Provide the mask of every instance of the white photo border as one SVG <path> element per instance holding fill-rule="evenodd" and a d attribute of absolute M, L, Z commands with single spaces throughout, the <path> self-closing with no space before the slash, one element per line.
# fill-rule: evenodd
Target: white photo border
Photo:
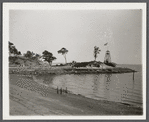
<path fill-rule="evenodd" d="M 3 119 L 6 120 L 145 120 L 146 118 L 146 59 L 146 16 L 147 18 L 146 11 L 146 3 L 14 3 L 8 2 L 10 3 L 3 3 L 3 66 L 3 92 L 2 90 L 3 96 Z M 142 77 L 143 85 L 143 115 L 136 116 L 10 116 L 9 113 L 9 77 L 8 68 L 9 70 L 8 61 L 8 51 L 9 31 L 9 10 L 58 10 L 56 9 L 71 10 L 120 10 L 137 9 L 141 9 L 142 11 L 142 71 L 143 79 Z"/>

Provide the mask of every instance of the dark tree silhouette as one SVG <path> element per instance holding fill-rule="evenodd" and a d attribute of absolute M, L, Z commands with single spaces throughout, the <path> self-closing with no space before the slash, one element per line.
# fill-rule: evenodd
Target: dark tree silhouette
<path fill-rule="evenodd" d="M 24 57 L 28 58 L 32 58 L 33 56 L 31 51 L 27 51 L 24 55 Z"/>
<path fill-rule="evenodd" d="M 94 54 L 95 62 L 97 57 L 97 56 L 100 52 L 102 50 L 98 49 L 100 48 L 95 46 L 94 49 Z"/>
<path fill-rule="evenodd" d="M 21 55 L 21 52 L 19 50 L 18 55 Z"/>
<path fill-rule="evenodd" d="M 45 62 L 46 60 L 48 62 L 50 66 L 52 65 L 52 61 L 56 59 L 56 57 L 54 57 L 52 53 L 47 51 L 46 49 L 42 54 L 44 54 L 42 56 Z"/>
<path fill-rule="evenodd" d="M 37 59 L 41 57 L 41 55 L 36 53 L 35 56 Z"/>
<path fill-rule="evenodd" d="M 76 61 L 72 61 L 71 65 L 72 63 L 72 66 L 73 68 L 76 63 Z"/>
<path fill-rule="evenodd" d="M 67 64 L 66 55 L 68 51 L 66 48 L 63 48 L 57 52 L 60 54 L 60 53 L 64 56 L 65 60 L 65 64 L 66 62 Z"/>
<path fill-rule="evenodd" d="M 9 53 L 12 54 L 17 55 L 21 55 L 21 52 L 17 50 L 13 43 L 9 42 Z"/>
<path fill-rule="evenodd" d="M 9 42 L 9 52 L 12 53 L 13 53 L 13 47 L 14 47 L 13 43 Z"/>

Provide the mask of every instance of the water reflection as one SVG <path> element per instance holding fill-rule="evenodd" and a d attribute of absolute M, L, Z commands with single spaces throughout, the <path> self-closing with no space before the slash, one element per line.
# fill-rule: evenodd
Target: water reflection
<path fill-rule="evenodd" d="M 110 83 L 111 80 L 110 79 L 112 75 L 113 74 L 105 74 L 105 79 L 104 77 L 105 81 L 104 79 L 105 91 L 105 96 L 104 96 L 106 99 L 107 100 L 111 99 L 110 98 L 110 85 L 111 81 Z"/>
<path fill-rule="evenodd" d="M 75 74 L 68 75 L 62 75 L 54 76 L 56 75 L 40 76 L 34 76 L 34 80 L 36 81 L 50 86 L 50 87 L 57 88 L 57 87 L 65 89 L 67 86 L 68 91 L 70 91 L 75 94 L 80 94 L 87 97 L 95 99 L 112 101 L 119 102 L 121 102 L 131 104 L 141 104 L 142 102 L 142 87 L 140 87 L 142 84 L 143 83 L 136 79 L 134 82 L 132 79 L 132 74 L 126 73 L 128 74 L 98 74 L 100 75 L 92 74 L 83 74 L 79 75 Z"/>
<path fill-rule="evenodd" d="M 54 78 L 56 75 L 51 74 L 49 75 L 35 75 L 37 76 L 33 75 L 33 79 L 36 83 L 37 82 L 41 84 L 50 85 L 54 82 L 52 82 Z"/>

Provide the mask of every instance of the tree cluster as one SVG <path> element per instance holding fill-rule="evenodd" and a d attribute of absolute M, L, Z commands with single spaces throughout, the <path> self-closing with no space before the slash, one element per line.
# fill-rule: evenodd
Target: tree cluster
<path fill-rule="evenodd" d="M 51 65 L 53 60 L 56 60 L 56 56 L 55 58 L 52 53 L 47 51 L 48 50 L 43 51 L 42 56 L 40 56 L 40 55 L 30 51 L 28 51 L 24 54 L 24 58 L 25 57 L 29 59 L 37 59 L 42 57 L 44 60 L 45 62 L 46 60 L 49 64 L 50 65 Z M 17 50 L 13 43 L 9 42 L 9 53 L 12 54 L 17 55 L 21 55 L 21 52 Z M 63 55 L 65 60 L 65 63 L 67 63 L 66 55 L 68 52 L 68 50 L 67 49 L 63 47 L 63 49 L 62 47 L 59 51 L 58 49 L 58 53 Z M 100 51 L 99 47 L 95 46 L 94 49 L 93 53 L 94 55 L 95 60 L 96 62 L 97 55 L 100 53 L 101 49 Z M 72 62 L 73 66 L 76 62 Z"/>
<path fill-rule="evenodd" d="M 13 43 L 9 42 L 9 53 L 12 54 L 17 55 L 21 55 L 21 52 L 17 50 Z"/>
<path fill-rule="evenodd" d="M 46 50 L 42 53 L 43 55 L 42 56 L 45 62 L 46 60 L 49 64 L 50 65 L 53 63 L 51 62 L 57 58 L 55 57 L 54 57 L 52 53 L 51 53 Z"/>

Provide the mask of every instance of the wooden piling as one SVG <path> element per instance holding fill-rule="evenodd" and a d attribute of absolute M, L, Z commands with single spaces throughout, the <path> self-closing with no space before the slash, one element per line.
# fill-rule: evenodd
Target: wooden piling
<path fill-rule="evenodd" d="M 66 93 L 68 93 L 67 88 L 66 86 Z"/>
<path fill-rule="evenodd" d="M 60 90 L 60 94 L 62 94 L 62 87 Z"/>
<path fill-rule="evenodd" d="M 133 81 L 134 79 L 134 71 L 133 73 Z"/>
<path fill-rule="evenodd" d="M 57 94 L 59 94 L 59 90 L 57 86 Z"/>

